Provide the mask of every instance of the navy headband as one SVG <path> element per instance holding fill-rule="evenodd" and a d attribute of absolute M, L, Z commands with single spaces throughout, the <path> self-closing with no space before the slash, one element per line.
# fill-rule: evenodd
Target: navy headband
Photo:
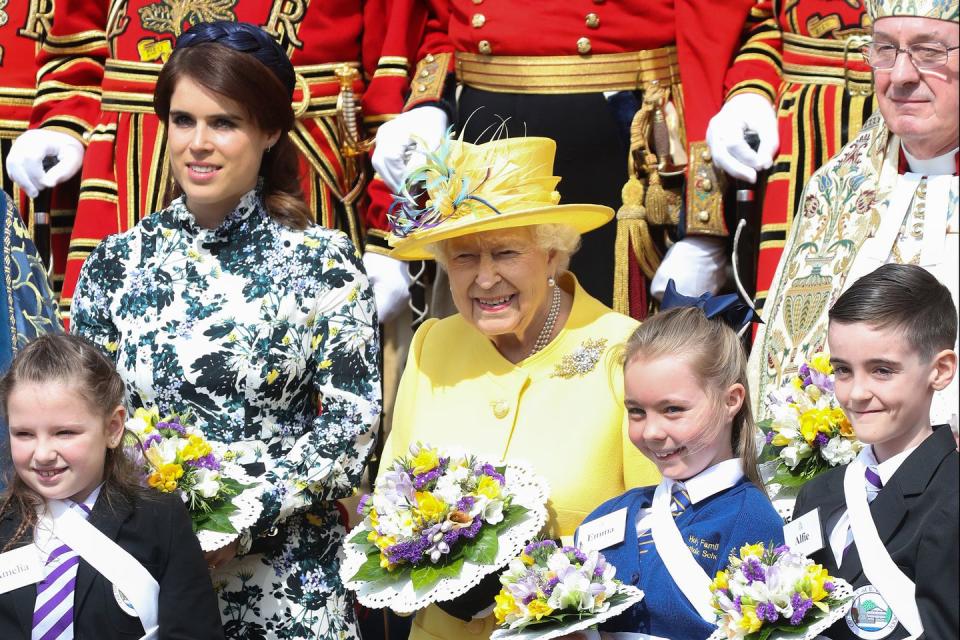
<path fill-rule="evenodd" d="M 291 98 L 296 84 L 294 68 L 287 55 L 275 40 L 259 27 L 250 23 L 227 21 L 199 22 L 179 37 L 175 49 L 178 50 L 205 43 L 214 43 L 223 45 L 237 51 L 251 55 L 269 68 L 285 87 Z"/>
<path fill-rule="evenodd" d="M 730 294 L 715 296 L 709 293 L 705 293 L 697 297 L 686 296 L 678 293 L 672 278 L 668 283 L 662 299 L 660 310 L 664 311 L 670 308 L 681 307 L 696 307 L 702 310 L 707 319 L 719 318 L 737 332 L 751 322 L 763 323 L 750 307 L 737 294 Z"/>

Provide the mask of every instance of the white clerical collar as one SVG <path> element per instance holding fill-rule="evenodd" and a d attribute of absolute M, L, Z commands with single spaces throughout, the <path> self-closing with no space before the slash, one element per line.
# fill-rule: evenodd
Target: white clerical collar
<path fill-rule="evenodd" d="M 738 482 L 744 476 L 742 460 L 738 458 L 733 458 L 718 463 L 706 469 L 688 480 L 680 482 L 687 490 L 691 503 L 694 504 L 731 487 Z"/>
<path fill-rule="evenodd" d="M 880 477 L 883 485 L 886 486 L 899 467 L 906 459 L 917 447 L 915 446 L 904 451 L 892 457 L 881 463 L 878 462 L 873 450 L 873 446 L 869 445 L 862 448 L 858 456 L 866 466 L 875 468 L 877 473 Z"/>
<path fill-rule="evenodd" d="M 917 158 L 910 153 L 901 142 L 901 146 L 908 163 L 911 172 L 923 175 L 952 175 L 956 170 L 956 162 L 955 157 L 960 149 L 959 147 L 947 153 L 930 159 L 921 159 Z"/>

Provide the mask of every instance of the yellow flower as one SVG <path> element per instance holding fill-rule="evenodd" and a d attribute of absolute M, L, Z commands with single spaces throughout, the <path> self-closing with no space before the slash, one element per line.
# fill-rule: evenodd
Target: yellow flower
<path fill-rule="evenodd" d="M 751 545 L 743 545 L 740 549 L 739 555 L 741 559 L 746 559 L 751 556 L 754 556 L 758 558 L 762 557 L 765 549 L 763 543 L 759 543 Z"/>
<path fill-rule="evenodd" d="M 439 464 L 439 456 L 436 450 L 430 449 L 425 447 L 421 449 L 411 462 L 413 466 L 413 475 L 419 475 L 428 472 L 436 468 Z"/>
<path fill-rule="evenodd" d="M 530 556 L 521 552 L 520 559 L 522 563 L 528 566 L 532 566 L 534 563 L 534 559 Z"/>
<path fill-rule="evenodd" d="M 448 506 L 441 500 L 429 492 L 415 492 L 415 498 L 417 505 L 416 513 L 425 521 L 431 521 L 438 520 L 444 516 Z"/>
<path fill-rule="evenodd" d="M 499 482 L 492 477 L 483 475 L 478 483 L 477 489 L 477 493 L 486 497 L 492 500 L 499 498 L 501 493 L 501 488 Z"/>
<path fill-rule="evenodd" d="M 820 565 L 811 565 L 806 568 L 806 577 L 809 582 L 809 592 L 808 596 L 815 602 L 819 602 L 828 596 L 828 592 L 824 588 L 823 584 L 831 579 L 827 571 Z"/>
<path fill-rule="evenodd" d="M 381 552 L 380 561 L 380 567 L 389 571 L 393 571 L 397 566 L 396 564 L 390 563 L 386 555 Z"/>
<path fill-rule="evenodd" d="M 332 366 L 332 362 L 330 359 L 326 359 L 322 361 L 318 365 L 320 369 L 327 369 L 331 367 Z"/>
<path fill-rule="evenodd" d="M 784 446 L 788 445 L 791 441 L 791 439 L 781 434 L 779 427 L 774 426 L 773 429 L 776 432 L 771 442 L 775 446 Z"/>
<path fill-rule="evenodd" d="M 181 456 L 183 460 L 193 460 L 201 458 L 211 453 L 212 449 L 211 445 L 200 436 L 195 434 L 188 435 L 188 444 L 181 450 Z"/>
<path fill-rule="evenodd" d="M 503 624 L 508 615 L 518 612 L 519 610 L 513 597 L 507 590 L 503 589 L 495 598 L 496 605 L 494 610 L 494 614 L 498 624 Z"/>
<path fill-rule="evenodd" d="M 266 380 L 268 384 L 272 384 L 279 376 L 279 372 L 277 369 L 273 369 L 266 375 Z"/>
<path fill-rule="evenodd" d="M 808 364 L 809 367 L 825 375 L 831 375 L 833 371 L 828 354 L 824 352 L 819 352 L 811 357 Z"/>
<path fill-rule="evenodd" d="M 543 601 L 536 598 L 527 605 L 528 613 L 536 618 L 537 621 L 541 620 L 544 616 L 549 615 L 553 612 L 553 608 Z"/>
<path fill-rule="evenodd" d="M 742 616 L 739 622 L 739 627 L 747 634 L 754 633 L 760 630 L 762 623 L 757 616 L 754 605 L 743 605 L 741 610 Z"/>
<path fill-rule="evenodd" d="M 312 350 L 316 350 L 323 337 L 323 335 L 321 334 L 317 334 L 312 338 L 311 343 L 311 348 Z"/>
<path fill-rule="evenodd" d="M 281 343 L 285 346 L 290 344 L 291 340 L 288 334 L 282 338 Z"/>
<path fill-rule="evenodd" d="M 180 464 L 169 463 L 162 465 L 148 477 L 148 485 L 151 487 L 167 493 L 174 491 L 177 487 L 177 480 L 182 477 L 184 472 Z"/>
<path fill-rule="evenodd" d="M 355 301 L 357 297 L 357 288 L 353 288 L 348 295 L 347 299 L 350 303 L 351 302 Z"/>
<path fill-rule="evenodd" d="M 832 410 L 828 409 L 812 409 L 805 412 L 801 415 L 799 420 L 801 433 L 804 439 L 808 444 L 812 444 L 819 432 L 825 433 L 829 436 L 831 432 Z"/>
<path fill-rule="evenodd" d="M 842 420 L 838 424 L 838 428 L 839 432 L 843 437 L 848 438 L 854 438 L 855 434 L 852 425 L 846 415 L 844 413 Z"/>
<path fill-rule="evenodd" d="M 802 378 L 796 377 L 794 377 L 791 381 L 791 383 L 794 388 L 798 390 L 802 390 L 803 388 L 803 382 Z"/>
<path fill-rule="evenodd" d="M 320 241 L 314 238 L 304 237 L 303 242 L 304 245 L 309 248 L 316 248 L 320 246 Z"/>
<path fill-rule="evenodd" d="M 728 589 L 728 576 L 726 571 L 718 571 L 711 585 L 711 590 L 713 591 L 724 590 Z"/>

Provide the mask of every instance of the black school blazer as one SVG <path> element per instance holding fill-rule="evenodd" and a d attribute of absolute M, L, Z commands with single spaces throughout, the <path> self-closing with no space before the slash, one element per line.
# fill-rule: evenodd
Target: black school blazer
<path fill-rule="evenodd" d="M 160 585 L 158 609 L 159 637 L 163 640 L 219 640 L 224 638 L 217 600 L 199 543 L 192 531 L 189 515 L 178 497 L 144 490 L 131 499 L 105 486 L 87 521 L 132 555 L 147 569 Z M 78 566 L 74 602 L 74 640 L 123 640 L 140 638 L 144 631 L 139 619 L 124 612 L 116 601 L 111 583 L 81 558 Z M 30 640 L 36 592 L 34 583 L 0 595 L 0 638 L 7 640 Z M 0 521 L 0 542 L 5 545 L 15 532 L 20 520 L 7 513 Z"/>
<path fill-rule="evenodd" d="M 924 629 L 924 638 L 930 640 L 960 639 L 960 575 L 958 549 L 960 541 L 960 460 L 950 426 L 940 425 L 904 461 L 869 506 L 881 540 L 895 563 L 916 585 L 915 597 Z M 833 575 L 847 580 L 855 589 L 868 584 L 855 544 L 849 551 L 839 570 L 829 545 L 828 536 L 846 508 L 843 487 L 846 466 L 833 469 L 803 486 L 793 512 L 797 518 L 819 506 L 825 547 L 811 556 Z M 842 619 L 823 634 L 834 640 L 856 639 Z M 907 637 L 907 631 L 899 624 L 885 640 L 895 640 Z"/>

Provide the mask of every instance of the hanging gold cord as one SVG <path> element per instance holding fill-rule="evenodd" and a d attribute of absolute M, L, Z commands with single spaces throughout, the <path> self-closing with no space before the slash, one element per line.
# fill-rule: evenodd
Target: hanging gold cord
<path fill-rule="evenodd" d="M 617 213 L 617 228 L 615 246 L 615 262 L 613 304 L 614 310 L 630 315 L 629 286 L 629 254 L 630 250 L 647 279 L 652 278 L 661 261 L 662 256 L 653 241 L 647 219 L 648 208 L 644 205 L 645 188 L 638 176 L 637 158 L 643 159 L 644 168 L 653 183 L 653 178 L 648 168 L 650 162 L 649 158 L 653 158 L 653 171 L 656 172 L 656 157 L 647 151 L 651 121 L 655 102 L 645 100 L 631 123 L 631 147 L 628 159 L 628 179 L 621 192 L 622 204 Z M 648 201 L 650 196 L 648 189 L 646 194 Z M 659 185 L 659 174 L 655 184 Z"/>

